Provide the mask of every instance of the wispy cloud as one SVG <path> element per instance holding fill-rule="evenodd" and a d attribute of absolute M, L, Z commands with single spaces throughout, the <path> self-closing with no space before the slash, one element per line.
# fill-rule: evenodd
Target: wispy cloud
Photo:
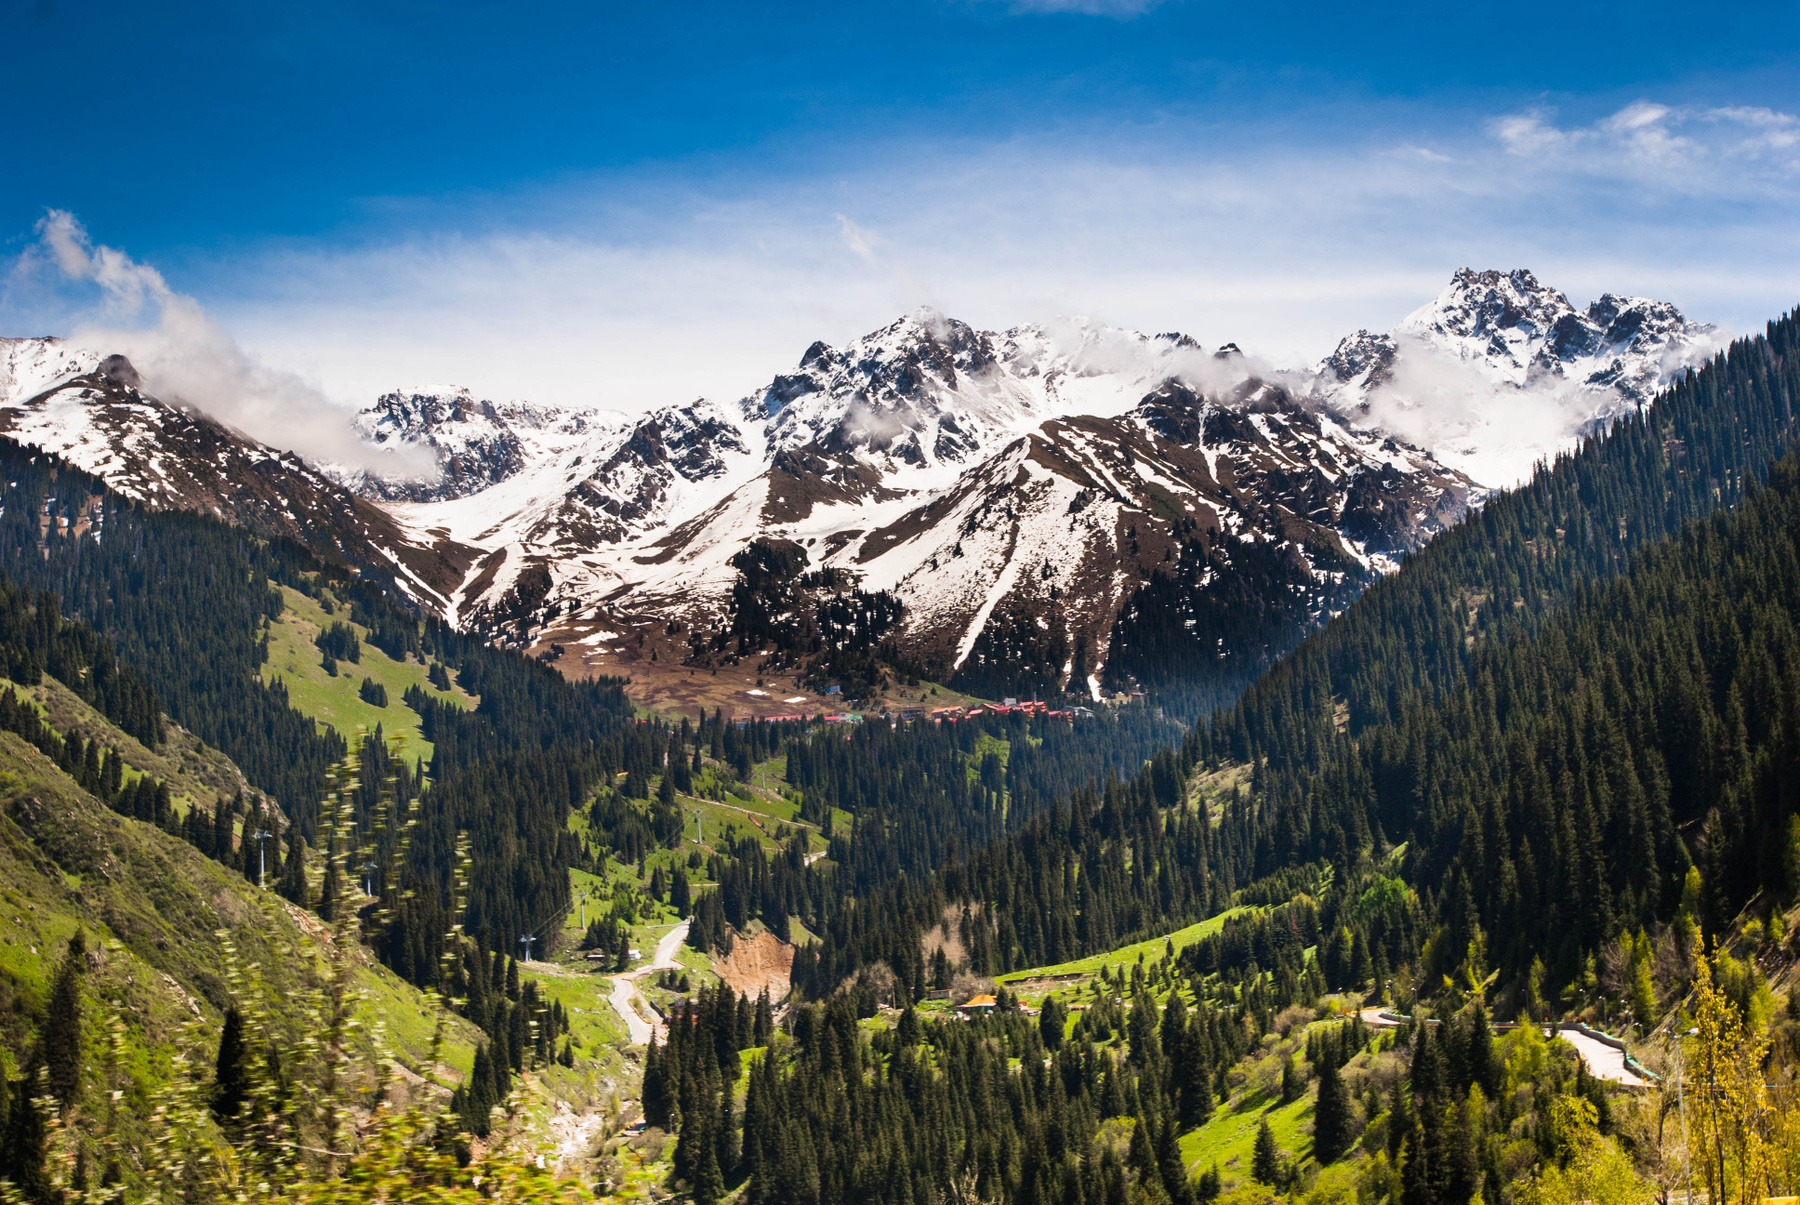
<path fill-rule="evenodd" d="M 186 403 L 272 446 L 296 451 L 316 460 L 360 467 L 376 464 L 396 468 L 395 456 L 365 444 L 350 431 L 347 413 L 294 373 L 271 368 L 250 355 L 190 297 L 171 289 L 159 271 L 118 249 L 94 243 L 80 222 L 68 212 L 52 210 L 37 224 L 37 239 L 13 265 L 15 281 L 48 271 L 68 282 L 90 285 L 99 291 L 97 301 L 69 337 L 102 354 L 124 353 L 134 364 L 151 392 L 166 401 Z M 432 470 L 428 462 L 397 466 L 416 472 Z"/>
<path fill-rule="evenodd" d="M 1010 11 L 1020 14 L 1044 14 L 1067 13 L 1122 19 L 1134 18 L 1162 4 L 1165 0 L 977 0 L 982 3 L 1004 3 Z"/>
<path fill-rule="evenodd" d="M 365 404 L 383 390 L 424 381 L 461 381 L 484 396 L 640 408 L 704 395 L 734 399 L 791 367 L 812 340 L 845 341 L 923 303 L 990 329 L 1077 313 L 1143 330 L 1184 330 L 1210 346 L 1232 341 L 1277 363 L 1308 363 L 1356 328 L 1384 329 L 1439 290 L 1456 266 L 1528 267 L 1579 301 L 1607 290 L 1668 298 L 1700 318 L 1743 328 L 1793 304 L 1800 271 L 1795 117 L 1759 107 L 1693 109 L 1647 101 L 1580 123 L 1539 108 L 1390 136 L 1335 137 L 1307 147 L 1164 122 L 1130 132 L 889 148 L 823 160 L 812 169 L 678 184 L 607 176 L 506 196 L 439 221 L 435 229 L 367 229 L 353 242 L 307 241 L 240 250 L 228 261 L 184 264 L 184 282 L 259 360 L 344 402 Z"/>
<path fill-rule="evenodd" d="M 1800 117 L 1764 107 L 1679 107 L 1641 99 L 1587 125 L 1560 125 L 1553 110 L 1541 108 L 1505 115 L 1489 123 L 1492 134 L 1510 154 L 1532 160 L 1537 168 L 1593 176 L 1653 180 L 1659 190 L 1686 193 L 1741 193 L 1748 187 L 1791 186 L 1800 175 Z"/>

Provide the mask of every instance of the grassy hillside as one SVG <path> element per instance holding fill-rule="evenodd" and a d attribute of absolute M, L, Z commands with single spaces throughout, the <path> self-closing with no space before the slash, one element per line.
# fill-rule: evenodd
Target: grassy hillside
<path fill-rule="evenodd" d="M 1194 942 L 1221 930 L 1226 921 L 1252 910 L 1237 906 L 1206 920 L 1166 934 L 1085 958 L 1056 965 L 1013 972 L 999 977 L 999 982 L 1010 983 L 1046 977 L 1072 975 L 1094 976 L 1102 972 L 1162 958 L 1171 945 L 1177 954 Z"/>
<path fill-rule="evenodd" d="M 61 734 L 76 733 L 86 740 L 98 739 L 117 750 L 126 763 L 129 778 L 145 773 L 168 784 L 178 813 L 197 803 L 211 810 L 219 798 L 231 798 L 247 786 L 243 775 L 227 756 L 172 722 L 165 723 L 165 739 L 159 748 L 152 750 L 96 713 L 63 684 L 46 675 L 37 686 L 24 687 L 0 678 L 0 692 L 10 688 L 36 706 L 46 721 Z"/>
<path fill-rule="evenodd" d="M 143 1117 L 174 1075 L 178 1053 L 209 1067 L 223 1010 L 234 1002 L 233 971 L 252 973 L 266 981 L 272 999 L 299 1000 L 329 938 L 320 922 L 152 826 L 118 816 L 86 792 L 39 752 L 10 733 L 0 733 L 0 1048 L 14 1071 L 28 1059 L 52 979 L 75 930 L 82 929 L 90 952 L 83 977 L 87 1074 L 83 1100 L 90 1109 L 102 1109 L 109 1086 L 119 1090 L 128 1118 Z M 353 966 L 366 1032 L 380 1024 L 403 1063 L 422 1070 L 433 1024 L 424 999 L 357 948 Z M 184 772 L 190 793 L 228 784 L 228 768 L 177 733 L 161 754 L 145 757 L 147 768 Z M 147 754 L 78 701 L 49 689 L 54 713 L 140 757 Z M 450 1064 L 466 1068 L 472 1055 L 469 1027 L 457 1022 L 445 1055 Z M 104 1072 L 108 1030 L 118 1026 L 120 1059 L 114 1084 Z"/>
<path fill-rule="evenodd" d="M 428 664 L 415 658 L 397 662 L 367 642 L 368 629 L 350 622 L 347 609 L 334 607 L 334 613 L 327 614 L 320 601 L 283 586 L 284 613 L 268 627 L 269 654 L 261 672 L 265 681 L 283 680 L 292 706 L 354 743 L 358 730 L 372 732 L 378 723 L 388 737 L 400 737 L 407 760 L 430 760 L 433 746 L 422 738 L 418 715 L 401 702 L 404 691 L 413 686 L 471 708 L 478 701 L 455 686 L 448 692 L 437 691 L 427 679 Z M 320 632 L 335 622 L 348 623 L 362 641 L 359 662 L 339 661 L 335 675 L 326 672 L 316 640 Z M 387 706 L 377 707 L 359 697 L 359 687 L 366 676 L 387 689 Z"/>

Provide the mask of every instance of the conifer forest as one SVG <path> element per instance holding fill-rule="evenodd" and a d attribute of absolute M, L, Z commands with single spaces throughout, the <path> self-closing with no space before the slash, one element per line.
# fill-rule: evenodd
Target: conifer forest
<path fill-rule="evenodd" d="M 1103 681 L 1091 639 L 995 593 L 952 668 L 904 643 L 914 604 L 770 539 L 718 560 L 732 580 L 716 629 L 661 623 L 593 639 L 704 685 L 754 658 L 760 712 L 671 703 L 625 673 L 575 671 L 563 644 L 446 620 L 404 576 L 228 515 L 155 504 L 22 437 L 0 442 L 0 1196 L 21 1205 L 145 1202 L 679 1201 L 710 1205 L 1732 1205 L 1800 1194 L 1800 311 L 1734 341 L 1546 459 L 1519 485 L 1474 496 L 1439 533 L 1361 575 L 1311 570 L 1270 540 L 1172 523 L 1180 537 L 1123 592 Z"/>

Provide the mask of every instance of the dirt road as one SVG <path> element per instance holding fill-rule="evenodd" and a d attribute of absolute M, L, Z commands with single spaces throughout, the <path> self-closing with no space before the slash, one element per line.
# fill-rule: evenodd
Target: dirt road
<path fill-rule="evenodd" d="M 1559 1037 L 1573 1046 L 1586 1065 L 1589 1073 L 1600 1079 L 1636 1088 L 1652 1086 L 1650 1082 L 1630 1069 L 1625 1063 L 1625 1053 L 1573 1028 L 1559 1028 L 1553 1036 Z M 1361 1019 L 1372 1028 L 1393 1028 L 1399 1023 L 1380 1016 L 1384 1010 L 1377 1008 L 1360 1009 Z"/>
<path fill-rule="evenodd" d="M 637 1005 L 643 999 L 636 983 L 637 978 L 659 971 L 679 967 L 675 954 L 686 939 L 691 921 L 683 920 L 657 942 L 652 962 L 647 966 L 612 977 L 614 988 L 608 1000 L 629 1029 L 631 1044 L 641 1046 L 648 1045 L 652 1033 L 663 1039 L 667 1035 L 661 1023 L 647 1021 Z M 646 1000 L 643 1007 L 649 1008 Z"/>
<path fill-rule="evenodd" d="M 1651 1083 L 1627 1067 L 1624 1052 L 1573 1029 L 1563 1029 L 1559 1036 L 1576 1048 L 1592 1076 L 1631 1087 L 1649 1088 Z"/>

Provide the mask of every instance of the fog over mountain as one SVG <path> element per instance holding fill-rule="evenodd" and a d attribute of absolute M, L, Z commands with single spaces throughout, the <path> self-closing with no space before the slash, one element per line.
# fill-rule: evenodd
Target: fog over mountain
<path fill-rule="evenodd" d="M 1204 608 L 1246 590 L 1280 613 L 1274 629 L 1297 631 L 1330 615 L 1483 497 L 1633 406 L 1716 348 L 1716 333 L 1663 302 L 1605 294 L 1582 310 L 1529 273 L 1466 270 L 1390 332 L 1350 334 L 1311 371 L 1276 370 L 1231 345 L 1210 348 L 1181 333 L 1145 334 L 1078 319 L 988 332 L 924 308 L 838 348 L 815 342 L 790 371 L 733 400 L 702 399 L 637 415 L 481 399 L 453 385 L 392 390 L 354 417 L 360 465 L 311 462 L 233 435 L 194 409 L 159 402 L 156 383 L 57 340 L 8 340 L 0 366 L 7 427 L 156 504 L 253 508 L 262 523 L 330 546 L 459 626 L 518 643 L 601 646 L 619 624 L 650 621 L 685 632 L 685 659 L 729 625 L 740 557 L 753 546 L 786 549 L 792 564 L 864 593 L 891 593 L 905 610 L 893 643 L 934 675 L 967 677 L 998 658 L 1050 659 L 1060 684 L 1094 693 L 1136 677 L 1108 654 L 1116 638 L 1147 623 L 1207 630 Z M 1157 576 L 1184 581 L 1178 615 L 1147 619 L 1141 592 Z M 254 501 L 271 475 L 283 481 L 283 500 Z"/>

